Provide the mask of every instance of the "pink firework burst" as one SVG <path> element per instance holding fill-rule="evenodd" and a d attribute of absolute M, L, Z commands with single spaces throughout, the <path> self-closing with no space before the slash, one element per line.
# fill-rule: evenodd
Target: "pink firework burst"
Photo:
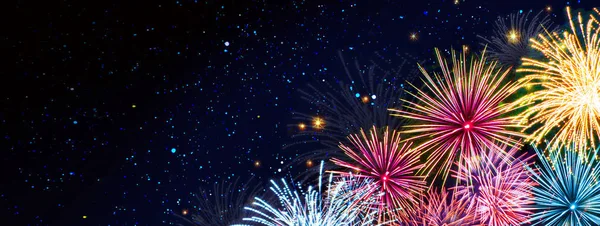
<path fill-rule="evenodd" d="M 411 93 L 415 100 L 403 100 L 406 104 L 406 109 L 390 109 L 394 115 L 412 120 L 413 124 L 406 126 L 404 133 L 412 134 L 411 140 L 417 140 L 422 142 L 415 148 L 428 154 L 423 173 L 436 179 L 442 172 L 442 179 L 445 183 L 450 168 L 455 160 L 473 155 L 484 147 L 494 146 L 496 142 L 507 144 L 512 146 L 518 143 L 515 137 L 522 137 L 521 133 L 510 130 L 519 126 L 514 123 L 513 117 L 505 116 L 511 110 L 502 103 L 516 88 L 516 83 L 503 81 L 510 70 L 496 69 L 496 62 L 486 62 L 485 49 L 479 59 L 475 58 L 467 60 L 465 52 L 458 57 L 452 49 L 452 66 L 449 66 L 437 48 L 436 53 L 442 71 L 441 75 L 435 73 L 431 75 L 420 66 L 423 76 L 424 87 L 420 89 L 414 86 L 416 93 Z"/>
<path fill-rule="evenodd" d="M 476 224 L 475 209 L 475 200 L 468 196 L 451 195 L 444 189 L 439 190 L 431 189 L 421 202 L 418 209 L 411 218 L 411 222 L 407 225 L 416 226 L 449 226 L 472 225 Z"/>
<path fill-rule="evenodd" d="M 369 178 L 379 185 L 379 190 L 373 190 L 365 197 L 376 196 L 382 204 L 380 208 L 385 208 L 389 214 L 394 217 L 403 218 L 411 211 L 415 208 L 417 201 L 417 196 L 423 192 L 426 188 L 424 177 L 415 175 L 417 171 L 421 169 L 420 158 L 420 153 L 411 148 L 409 143 L 401 142 L 400 134 L 394 130 L 390 133 L 387 127 L 383 133 L 383 140 L 381 140 L 375 127 L 373 127 L 368 136 L 362 129 L 360 134 L 353 134 L 348 137 L 351 146 L 347 146 L 343 144 L 339 146 L 352 161 L 346 161 L 335 158 L 331 160 L 337 165 L 349 169 L 355 172 L 341 171 L 335 171 L 337 174 L 346 175 L 356 173 L 357 177 Z"/>
<path fill-rule="evenodd" d="M 458 185 L 451 189 L 455 190 L 455 194 L 467 197 L 473 197 L 476 201 L 476 215 L 480 223 L 493 226 L 500 225 L 518 225 L 528 220 L 531 213 L 526 207 L 532 203 L 532 194 L 530 188 L 535 185 L 529 176 L 527 171 L 528 163 L 532 156 L 524 157 L 525 155 L 517 156 L 518 148 L 515 146 L 505 153 L 497 151 L 495 147 L 487 148 L 476 155 L 470 157 L 463 162 L 459 163 L 458 171 L 452 171 L 457 180 Z M 505 150 L 507 145 L 495 145 Z"/>

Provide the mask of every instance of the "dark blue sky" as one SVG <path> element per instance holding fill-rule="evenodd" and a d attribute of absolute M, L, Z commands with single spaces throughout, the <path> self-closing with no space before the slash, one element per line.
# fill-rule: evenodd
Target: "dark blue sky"
<path fill-rule="evenodd" d="M 564 7 L 568 5 L 589 10 L 594 1 L 483 1 L 479 0 L 453 1 L 228 1 L 171 0 L 167 1 L 98 1 L 94 3 L 82 1 L 19 1 L 10 6 L 12 13 L 0 41 L 5 56 L 0 74 L 5 79 L 0 90 L 0 123 L 3 179 L 0 185 L 0 205 L 3 222 L 15 222 L 9 225 L 161 225 L 177 222 L 169 213 L 191 208 L 190 197 L 201 186 L 228 178 L 256 176 L 262 180 L 285 176 L 288 171 L 284 167 L 294 155 L 282 149 L 293 133 L 286 125 L 297 123 L 290 119 L 292 111 L 311 111 L 296 92 L 311 81 L 344 73 L 337 54 L 338 50 L 350 59 L 369 61 L 377 51 L 392 59 L 397 53 L 410 55 L 430 63 L 434 47 L 445 49 L 467 45 L 474 50 L 480 49 L 478 35 L 489 35 L 495 18 L 514 12 L 552 8 L 552 19 L 559 24 L 565 23 Z M 409 39 L 414 32 L 418 40 Z"/>

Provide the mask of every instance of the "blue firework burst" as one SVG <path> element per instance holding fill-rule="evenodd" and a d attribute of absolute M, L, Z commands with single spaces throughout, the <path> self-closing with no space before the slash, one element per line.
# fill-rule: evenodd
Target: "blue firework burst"
<path fill-rule="evenodd" d="M 541 165 L 536 165 L 535 169 L 529 169 L 533 179 L 538 185 L 532 187 L 534 204 L 532 207 L 533 214 L 531 220 L 533 224 L 554 225 L 596 225 L 600 224 L 600 185 L 598 181 L 600 177 L 599 164 L 595 157 L 587 158 L 579 154 L 578 150 L 572 150 L 572 148 L 565 148 L 562 150 L 554 150 L 550 151 L 551 155 L 547 156 L 539 149 L 535 148 L 537 154 L 541 160 Z M 596 156 L 597 148 L 593 156 Z"/>

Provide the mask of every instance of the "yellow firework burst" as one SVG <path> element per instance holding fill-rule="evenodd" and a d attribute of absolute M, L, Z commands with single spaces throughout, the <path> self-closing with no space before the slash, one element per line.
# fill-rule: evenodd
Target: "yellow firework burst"
<path fill-rule="evenodd" d="M 525 126 L 525 130 L 532 131 L 528 136 L 528 140 L 539 143 L 548 137 L 548 145 L 554 149 L 564 145 L 574 145 L 577 150 L 587 150 L 583 147 L 591 146 L 595 148 L 600 131 L 600 24 L 593 14 L 585 22 L 580 12 L 577 16 L 577 21 L 574 21 L 569 6 L 567 12 L 570 23 L 570 31 L 566 31 L 561 35 L 554 33 L 547 33 L 531 40 L 533 48 L 542 53 L 545 59 L 537 60 L 523 57 L 523 67 L 516 72 L 525 72 L 526 76 L 520 81 L 521 87 L 541 86 L 540 90 L 532 92 L 522 97 L 512 104 L 516 107 L 526 107 L 523 111 L 519 113 L 519 121 Z M 593 10 L 600 15 L 599 10 Z"/>

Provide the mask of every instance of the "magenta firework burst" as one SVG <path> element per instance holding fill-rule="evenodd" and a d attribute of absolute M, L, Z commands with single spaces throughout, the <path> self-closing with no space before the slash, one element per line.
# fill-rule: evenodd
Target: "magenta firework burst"
<path fill-rule="evenodd" d="M 379 136 L 379 132 L 374 126 L 368 136 L 362 129 L 360 134 L 351 134 L 348 138 L 351 146 L 340 144 L 340 147 L 344 152 L 352 161 L 346 161 L 335 158 L 331 160 L 337 165 L 343 167 L 351 171 L 334 171 L 339 174 L 344 175 L 355 173 L 357 177 L 370 178 L 379 185 L 380 189 L 371 191 L 366 197 L 371 196 L 378 196 L 384 207 L 398 216 L 406 216 L 406 214 L 414 209 L 417 202 L 417 196 L 421 194 L 426 188 L 424 178 L 415 174 L 423 166 L 420 162 L 420 156 L 419 152 L 411 148 L 409 143 L 402 142 L 399 133 L 395 131 L 390 132 L 388 128 L 383 129 L 383 137 Z"/>
<path fill-rule="evenodd" d="M 405 134 L 412 134 L 410 140 L 418 141 L 417 150 L 425 152 L 427 159 L 423 173 L 436 179 L 442 173 L 442 179 L 445 183 L 452 162 L 473 155 L 484 147 L 496 146 L 496 142 L 513 146 L 518 143 L 515 137 L 521 137 L 521 133 L 512 131 L 512 127 L 518 127 L 512 118 L 504 115 L 511 110 L 502 103 L 516 87 L 515 83 L 503 81 L 509 70 L 498 69 L 495 62 L 486 62 L 485 49 L 478 59 L 474 57 L 468 61 L 464 51 L 458 58 L 452 49 L 452 66 L 448 64 L 436 48 L 436 53 L 441 69 L 441 75 L 437 73 L 431 75 L 420 66 L 424 79 L 424 88 L 415 88 L 417 93 L 410 93 L 416 100 L 404 100 L 407 106 L 403 109 L 389 109 L 397 116 L 412 120 L 412 124 L 406 126 Z"/>

